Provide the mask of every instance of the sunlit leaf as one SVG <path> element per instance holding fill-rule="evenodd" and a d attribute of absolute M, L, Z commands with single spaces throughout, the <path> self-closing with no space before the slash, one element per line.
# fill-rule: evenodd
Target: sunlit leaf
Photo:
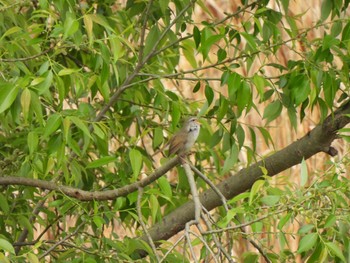
<path fill-rule="evenodd" d="M 51 115 L 50 115 L 47 121 L 45 126 L 45 130 L 43 136 L 46 137 L 47 137 L 56 131 L 60 126 L 62 122 L 62 117 L 58 114 L 53 114 Z"/>
<path fill-rule="evenodd" d="M 253 186 L 251 188 L 249 198 L 249 204 L 253 204 L 252 203 L 256 197 L 256 196 L 265 183 L 265 181 L 263 180 L 256 180 L 258 181 L 254 182 Z"/>
<path fill-rule="evenodd" d="M 331 253 L 333 255 L 334 255 L 340 259 L 344 262 L 346 262 L 346 260 L 342 251 L 338 245 L 336 243 L 332 242 L 326 242 L 325 244 L 328 249 Z"/>
<path fill-rule="evenodd" d="M 11 243 L 4 239 L 0 238 L 0 250 L 2 250 L 6 252 L 9 252 L 11 254 L 15 254 L 15 252 L 14 248 L 11 244 Z"/>
<path fill-rule="evenodd" d="M 117 160 L 117 158 L 113 156 L 105 156 L 101 158 L 100 158 L 89 163 L 88 164 L 86 167 L 87 168 L 96 168 L 101 167 Z"/>
<path fill-rule="evenodd" d="M 142 163 L 142 154 L 136 149 L 132 149 L 129 151 L 129 155 L 131 166 L 133 173 L 133 178 L 136 180 L 139 175 L 140 171 L 141 171 Z"/>
<path fill-rule="evenodd" d="M 300 181 L 300 185 L 303 187 L 305 186 L 308 180 L 308 175 L 307 166 L 305 160 L 303 159 L 301 163 Z"/>
<path fill-rule="evenodd" d="M 300 253 L 304 252 L 309 250 L 315 246 L 318 239 L 318 234 L 316 233 L 311 233 L 306 235 L 300 240 L 297 252 Z"/>
<path fill-rule="evenodd" d="M 19 91 L 19 87 L 13 84 L 7 83 L 0 83 L 0 113 L 4 112 L 4 111 L 10 107 L 16 98 L 17 95 Z"/>

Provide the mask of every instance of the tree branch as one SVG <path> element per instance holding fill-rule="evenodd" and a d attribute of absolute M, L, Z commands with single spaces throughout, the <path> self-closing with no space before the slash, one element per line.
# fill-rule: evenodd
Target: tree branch
<path fill-rule="evenodd" d="M 72 187 L 68 186 L 60 186 L 53 182 L 21 177 L 0 177 L 0 185 L 19 185 L 35 187 L 44 189 L 52 191 L 58 191 L 70 197 L 75 198 L 81 201 L 88 201 L 97 200 L 101 201 L 106 200 L 113 200 L 119 197 L 127 195 L 138 190 L 139 187 L 144 187 L 150 184 L 162 176 L 168 171 L 177 165 L 180 161 L 180 157 L 175 157 L 167 162 L 162 166 L 155 170 L 152 174 L 141 180 L 132 184 L 121 187 L 116 189 L 103 191 L 87 191 Z"/>
<path fill-rule="evenodd" d="M 303 158 L 307 159 L 320 152 L 329 152 L 333 140 L 337 138 L 337 131 L 350 122 L 350 118 L 343 115 L 350 113 L 350 103 L 349 101 L 332 114 L 327 117 L 324 122 L 318 125 L 305 136 L 283 149 L 248 167 L 241 170 L 235 175 L 228 178 L 220 183 L 216 186 L 224 195 L 226 199 L 230 199 L 239 194 L 251 188 L 255 181 L 259 179 L 263 174 L 260 167 L 266 167 L 269 176 L 273 176 L 301 162 Z M 186 223 L 194 219 L 195 213 L 195 207 L 193 201 L 189 201 L 163 218 L 163 220 L 152 227 L 148 231 L 154 241 L 166 240 L 185 228 Z M 201 202 L 208 211 L 222 205 L 222 200 L 213 189 L 209 189 L 200 195 Z M 141 239 L 147 241 L 146 237 L 142 235 Z"/>

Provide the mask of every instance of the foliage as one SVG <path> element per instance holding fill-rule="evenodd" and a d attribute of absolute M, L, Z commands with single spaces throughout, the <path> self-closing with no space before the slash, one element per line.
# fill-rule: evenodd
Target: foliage
<path fill-rule="evenodd" d="M 49 0 L 11 2 L 4 0 L 0 4 L 0 175 L 39 179 L 90 191 L 119 188 L 137 181 L 158 166 L 151 156 L 181 124 L 181 118 L 194 113 L 203 119 L 193 163 L 213 181 L 221 180 L 230 173 L 259 159 L 257 148 L 261 137 L 268 145 L 276 143 L 267 126 L 282 114 L 287 114 L 292 128 L 296 130 L 309 114 L 320 110 L 320 122 L 340 103 L 348 99 L 349 90 L 350 22 L 346 17 L 349 1 L 322 1 L 320 19 L 314 25 L 303 25 L 300 21 L 305 14 L 292 14 L 289 0 L 275 0 L 276 9 L 267 1 L 243 1 L 237 10 L 221 19 L 216 18 L 204 1 L 183 0 L 141 1 L 99 1 Z M 142 234 L 141 221 L 153 225 L 165 215 L 187 201 L 190 191 L 183 169 L 177 168 L 178 178 L 175 188 L 164 176 L 145 188 L 140 205 L 143 219 L 137 213 L 138 192 L 109 201 L 80 202 L 63 194 L 26 186 L 0 186 L 0 258 L 5 261 L 34 262 L 46 256 L 58 261 L 89 262 L 131 260 L 137 249 L 146 249 L 151 260 L 157 259 L 149 245 L 133 238 Z M 280 188 L 270 179 L 257 181 L 251 191 L 238 196 L 228 202 L 231 207 L 229 213 L 217 208 L 217 228 L 228 234 L 232 242 L 221 235 L 220 241 L 234 252 L 236 243 L 245 237 L 257 240 L 271 261 L 285 262 L 299 257 L 309 262 L 336 261 L 349 261 L 349 181 L 340 168 L 349 164 L 349 159 L 329 164 L 329 170 L 310 175 L 304 167 L 300 186 L 284 181 Z M 169 249 L 173 245 L 165 242 L 157 252 L 162 256 L 169 251 L 166 260 L 170 262 L 189 261 L 191 254 Z M 193 240 L 193 246 L 198 247 L 201 259 L 212 256 L 207 246 L 215 247 L 212 233 Z M 258 262 L 261 253 L 244 244 L 246 253 L 238 256 L 245 262 Z M 266 121 L 261 125 L 253 125 L 243 120 L 253 114 Z M 232 223 L 248 223 L 246 233 L 237 228 L 227 229 Z M 283 62 L 279 55 L 288 48 L 293 57 Z M 198 9 L 209 18 L 198 22 L 194 20 Z M 29 235 L 23 244 L 17 242 L 25 228 Z M 201 179 L 197 178 L 198 188 L 210 188 Z M 323 34 L 312 39 L 309 33 L 321 30 Z M 293 238 L 299 240 L 296 249 L 289 244 Z M 131 234 L 124 238 L 124 230 Z M 186 62 L 190 67 L 182 67 Z"/>

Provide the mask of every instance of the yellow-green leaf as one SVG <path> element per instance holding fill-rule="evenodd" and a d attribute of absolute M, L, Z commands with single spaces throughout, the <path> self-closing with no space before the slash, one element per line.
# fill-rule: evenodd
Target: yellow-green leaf
<path fill-rule="evenodd" d="M 58 76 L 70 75 L 72 74 L 80 71 L 80 69 L 64 68 L 66 69 L 63 69 L 58 72 Z"/>
<path fill-rule="evenodd" d="M 4 239 L 0 238 L 0 250 L 2 250 L 6 252 L 8 252 L 12 254 L 15 254 L 14 248 L 11 244 L 11 243 Z"/>
<path fill-rule="evenodd" d="M 4 111 L 10 107 L 16 98 L 19 91 L 19 87 L 13 84 L 9 83 L 1 83 L 0 88 L 0 113 L 4 112 Z"/>
<path fill-rule="evenodd" d="M 24 119 L 26 120 L 28 119 L 28 115 L 30 107 L 31 99 L 31 93 L 29 89 L 24 89 L 21 95 L 21 96 L 20 100 L 23 114 Z"/>
<path fill-rule="evenodd" d="M 346 262 L 346 260 L 344 256 L 342 251 L 336 243 L 332 242 L 326 242 L 325 244 L 328 249 L 331 253 L 332 254 L 336 256 L 337 257 L 343 261 L 341 262 Z"/>
<path fill-rule="evenodd" d="M 117 158 L 113 156 L 107 156 L 103 157 L 99 159 L 93 161 L 89 163 L 86 167 L 87 168 L 95 168 L 100 167 L 117 160 Z"/>
<path fill-rule="evenodd" d="M 303 159 L 301 163 L 301 171 L 300 176 L 301 176 L 300 180 L 300 184 L 303 188 L 305 186 L 308 180 L 308 175 L 307 166 L 305 160 Z"/>
<path fill-rule="evenodd" d="M 253 185 L 250 192 L 249 199 L 249 204 L 251 205 L 257 194 L 263 186 L 265 182 L 264 180 L 257 180 Z"/>
<path fill-rule="evenodd" d="M 45 131 L 43 137 L 47 137 L 57 130 L 60 126 L 62 122 L 62 117 L 58 114 L 52 114 L 48 119 L 45 127 Z"/>

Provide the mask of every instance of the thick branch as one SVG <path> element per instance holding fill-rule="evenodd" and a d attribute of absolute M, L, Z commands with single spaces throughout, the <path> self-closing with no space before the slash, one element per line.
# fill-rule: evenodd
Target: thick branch
<path fill-rule="evenodd" d="M 228 178 L 224 181 L 218 184 L 217 187 L 228 200 L 239 194 L 251 188 L 255 181 L 259 179 L 263 174 L 260 167 L 266 167 L 269 176 L 273 176 L 301 162 L 303 158 L 307 159 L 320 152 L 324 152 L 329 153 L 332 141 L 337 138 L 337 131 L 350 122 L 350 118 L 343 115 L 350 113 L 350 102 L 349 102 L 327 117 L 323 123 L 317 126 L 301 139 L 291 144 L 285 148 L 248 167 L 241 170 L 235 175 Z M 166 240 L 185 228 L 186 223 L 194 219 L 195 211 L 195 207 L 193 201 L 189 201 L 163 218 L 163 220 L 152 227 L 148 231 L 154 241 Z M 222 201 L 212 188 L 200 194 L 200 199 L 202 204 L 208 211 L 222 205 Z M 147 242 L 146 236 L 140 238 Z"/>
<path fill-rule="evenodd" d="M 82 201 L 101 200 L 99 201 L 108 200 L 113 200 L 119 197 L 128 195 L 130 193 L 137 191 L 139 187 L 144 187 L 152 183 L 178 164 L 180 161 L 179 157 L 175 157 L 156 170 L 152 174 L 141 180 L 132 184 L 124 186 L 120 188 L 111 190 L 101 191 L 85 191 L 77 188 L 66 186 L 60 186 L 53 182 L 34 179 L 21 177 L 0 177 L 0 185 L 19 185 L 36 187 L 48 190 L 62 192 L 63 194 L 77 199 Z"/>

